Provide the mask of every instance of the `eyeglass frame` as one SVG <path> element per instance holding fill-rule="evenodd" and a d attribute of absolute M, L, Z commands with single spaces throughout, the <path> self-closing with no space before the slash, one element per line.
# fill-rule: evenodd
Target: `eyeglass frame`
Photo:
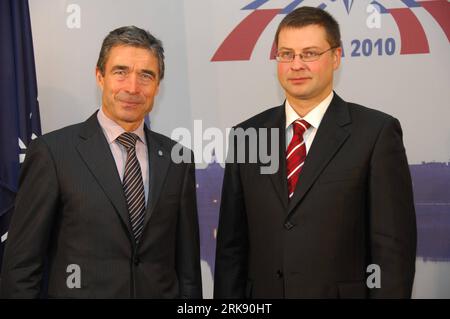
<path fill-rule="evenodd" d="M 314 62 L 320 59 L 321 56 L 327 52 L 332 51 L 330 50 L 336 49 L 340 47 L 340 45 L 335 46 L 331 47 L 330 48 L 322 52 L 317 54 L 317 56 L 315 56 L 313 60 L 305 61 L 303 57 L 303 54 L 305 53 L 301 53 L 295 54 L 295 51 L 291 50 L 285 50 L 288 52 L 293 52 L 294 54 L 291 60 L 287 61 L 280 61 L 278 55 L 280 51 L 277 51 L 276 55 L 275 53 L 275 58 L 277 62 L 282 63 L 290 63 L 294 61 L 296 56 L 299 56 L 300 60 L 304 62 Z"/>

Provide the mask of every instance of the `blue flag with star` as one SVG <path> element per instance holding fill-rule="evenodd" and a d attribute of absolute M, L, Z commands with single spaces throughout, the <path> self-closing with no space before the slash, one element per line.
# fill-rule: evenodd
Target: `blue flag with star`
<path fill-rule="evenodd" d="M 37 88 L 32 37 L 28 0 L 0 0 L 0 41 L 2 48 L 0 52 L 0 170 L 0 266 L 2 262 L 3 249 L 6 242 L 9 223 L 14 207 L 14 199 L 17 191 L 20 166 L 24 159 L 27 146 L 32 140 L 41 134 L 39 110 L 37 96 Z"/>

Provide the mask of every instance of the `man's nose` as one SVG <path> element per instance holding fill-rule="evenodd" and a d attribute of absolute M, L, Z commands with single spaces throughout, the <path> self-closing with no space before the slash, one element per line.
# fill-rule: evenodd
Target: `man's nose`
<path fill-rule="evenodd" d="M 138 78 L 136 74 L 130 74 L 127 80 L 126 91 L 131 94 L 134 94 L 139 92 L 139 87 Z"/>
<path fill-rule="evenodd" d="M 306 63 L 303 61 L 301 59 L 299 55 L 295 55 L 293 61 L 291 63 L 291 69 L 294 70 L 301 70 L 306 68 Z"/>

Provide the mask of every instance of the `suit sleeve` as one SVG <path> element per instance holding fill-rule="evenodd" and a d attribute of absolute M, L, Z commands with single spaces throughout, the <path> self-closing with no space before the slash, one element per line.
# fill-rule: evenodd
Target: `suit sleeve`
<path fill-rule="evenodd" d="M 36 298 L 40 297 L 40 291 L 43 271 L 51 229 L 57 211 L 58 191 L 58 183 L 54 163 L 47 145 L 42 139 L 37 139 L 30 144 L 23 164 L 19 182 L 19 189 L 15 203 L 15 209 L 12 217 L 5 249 L 2 268 L 0 293 L 3 298 Z"/>
<path fill-rule="evenodd" d="M 246 297 L 246 288 L 248 269 L 248 231 L 243 189 L 241 181 L 239 166 L 236 159 L 236 153 L 237 148 L 231 147 L 235 152 L 234 154 L 229 154 L 226 166 L 222 190 L 221 206 L 220 210 L 217 240 L 215 266 L 214 289 L 214 298 L 242 298 Z"/>
<path fill-rule="evenodd" d="M 370 229 L 371 263 L 380 266 L 381 276 L 381 287 L 370 289 L 370 296 L 376 298 L 409 298 L 412 292 L 415 270 L 416 244 L 416 222 L 411 178 L 402 138 L 402 131 L 399 121 L 391 117 L 386 122 L 380 133 L 373 152 L 371 160 L 369 201 L 370 209 Z"/>
<path fill-rule="evenodd" d="M 196 195 L 195 166 L 191 152 L 191 163 L 187 164 L 183 181 L 183 189 L 180 207 L 180 211 L 177 228 L 177 261 L 176 265 L 180 288 L 180 297 L 184 299 L 202 299 L 202 288 L 200 260 L 199 226 L 198 221 Z"/>

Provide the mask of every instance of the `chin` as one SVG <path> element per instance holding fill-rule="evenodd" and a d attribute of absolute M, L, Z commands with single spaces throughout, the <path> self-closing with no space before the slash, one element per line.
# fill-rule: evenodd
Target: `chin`
<path fill-rule="evenodd" d="M 300 91 L 292 91 L 294 92 L 290 92 L 290 95 L 298 99 L 304 99 L 308 97 L 309 95 L 310 97 L 310 92 Z"/>
<path fill-rule="evenodd" d="M 129 118 L 131 117 L 127 117 L 123 119 L 123 121 L 131 124 L 131 123 L 135 123 L 139 122 L 143 120 L 143 117 L 137 117 Z"/>
<path fill-rule="evenodd" d="M 120 120 L 127 123 L 134 123 L 138 121 L 143 118 L 144 117 L 142 117 L 138 115 L 132 114 L 128 114 L 124 112 L 121 112 L 123 113 L 119 115 Z"/>

